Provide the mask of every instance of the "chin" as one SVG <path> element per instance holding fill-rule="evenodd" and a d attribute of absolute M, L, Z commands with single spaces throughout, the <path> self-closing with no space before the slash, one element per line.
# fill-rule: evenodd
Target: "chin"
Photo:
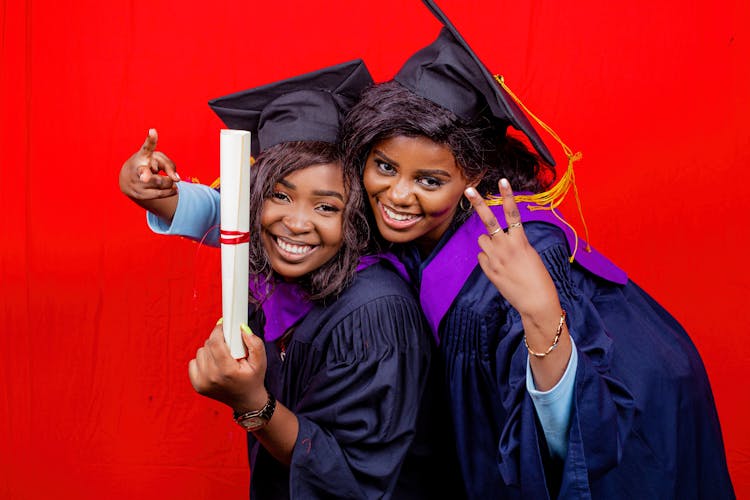
<path fill-rule="evenodd" d="M 387 241 L 393 243 L 403 244 L 411 242 L 417 239 L 420 235 L 415 234 L 413 231 L 403 232 L 397 231 L 387 226 L 378 226 L 378 230 L 383 238 Z"/>
<path fill-rule="evenodd" d="M 296 280 L 304 276 L 311 271 L 304 269 L 296 269 L 296 268 L 284 265 L 275 266 L 271 265 L 274 272 L 286 280 Z"/>

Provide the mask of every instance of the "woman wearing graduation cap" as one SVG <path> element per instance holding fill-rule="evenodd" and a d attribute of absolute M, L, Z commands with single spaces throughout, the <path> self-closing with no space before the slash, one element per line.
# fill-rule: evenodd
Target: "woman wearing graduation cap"
<path fill-rule="evenodd" d="M 438 336 L 465 490 L 471 498 L 732 498 L 734 494 L 728 474 L 719 423 L 707 375 L 695 346 L 675 319 L 606 258 L 594 250 L 575 250 L 584 245 L 550 208 L 548 186 L 553 158 L 526 118 L 432 0 L 424 2 L 445 26 L 436 41 L 410 57 L 392 81 L 368 89 L 346 118 L 342 143 L 349 164 L 360 169 L 377 228 L 402 260 L 419 288 L 420 301 L 431 327 Z M 505 133 L 510 124 L 528 137 L 541 159 Z M 499 189 L 503 206 L 489 208 L 483 198 Z M 515 200 L 511 187 L 528 196 Z"/>
<path fill-rule="evenodd" d="M 417 425 L 419 403 L 432 404 L 429 392 L 424 396 L 433 345 L 416 300 L 398 273 L 401 264 L 388 254 L 366 255 L 369 237 L 357 170 L 343 169 L 336 143 L 340 119 L 371 79 L 362 61 L 354 61 L 210 101 L 211 106 L 229 128 L 251 130 L 256 161 L 251 170 L 250 264 L 252 299 L 255 309 L 243 337 L 249 352 L 247 359 L 233 360 L 218 325 L 189 366 L 191 383 L 199 393 L 225 403 L 234 410 L 237 423 L 247 429 L 251 475 L 251 498 L 431 498 L 458 474 L 444 454 L 432 455 L 422 422 Z M 149 209 L 149 223 L 156 232 L 200 238 L 218 221 L 218 193 L 204 186 L 181 182 L 178 196 L 158 196 L 171 186 L 149 184 L 153 172 L 164 169 L 171 177 L 177 173 L 167 157 L 155 151 L 155 136 L 151 133 L 144 147 L 123 166 L 120 188 Z M 444 479 L 439 484 L 429 480 L 435 473 Z M 453 445 L 442 446 L 450 454 Z"/>

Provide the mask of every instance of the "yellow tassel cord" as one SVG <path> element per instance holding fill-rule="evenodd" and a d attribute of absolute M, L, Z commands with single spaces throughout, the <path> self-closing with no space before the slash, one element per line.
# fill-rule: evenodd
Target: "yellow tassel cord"
<path fill-rule="evenodd" d="M 220 177 L 216 177 L 218 178 L 212 182 L 209 187 L 213 189 L 216 189 L 220 187 Z M 255 164 L 255 160 L 251 155 L 250 160 L 250 165 L 251 167 Z"/>
<path fill-rule="evenodd" d="M 569 261 L 573 263 L 578 247 L 578 235 L 574 228 L 554 211 L 563 201 L 572 186 L 579 214 L 585 231 L 587 244 L 586 251 L 591 252 L 588 229 L 584 218 L 580 199 L 575 181 L 573 163 L 583 158 L 581 152 L 574 153 L 551 128 L 534 115 L 505 84 L 504 79 L 501 75 L 495 75 L 494 78 L 519 106 L 559 143 L 568 159 L 568 165 L 564 174 L 556 184 L 546 191 L 532 195 L 524 195 L 514 196 L 515 202 L 531 202 L 538 206 L 529 206 L 529 210 L 550 210 L 554 216 L 571 229 L 575 236 L 575 244 Z M 488 206 L 502 205 L 502 196 L 491 195 L 487 197 Z"/>

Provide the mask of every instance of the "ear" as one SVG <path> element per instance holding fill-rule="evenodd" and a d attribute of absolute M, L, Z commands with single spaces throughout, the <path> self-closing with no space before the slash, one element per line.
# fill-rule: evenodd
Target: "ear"
<path fill-rule="evenodd" d="M 475 179 L 469 180 L 467 178 L 467 182 L 465 187 L 467 188 L 471 187 L 476 188 L 483 178 L 486 173 L 486 169 L 485 169 L 478 175 L 474 178 Z"/>

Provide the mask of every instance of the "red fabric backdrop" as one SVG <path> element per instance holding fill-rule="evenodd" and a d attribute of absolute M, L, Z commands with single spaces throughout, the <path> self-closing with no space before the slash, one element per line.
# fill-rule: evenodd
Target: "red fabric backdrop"
<path fill-rule="evenodd" d="M 1 498 L 242 498 L 249 480 L 242 432 L 232 423 L 227 409 L 193 393 L 185 366 L 220 315 L 218 254 L 188 241 L 154 236 L 146 229 L 143 212 L 118 192 L 117 178 L 121 163 L 141 144 L 150 126 L 160 130 L 161 148 L 175 160 L 181 173 L 210 183 L 217 175 L 219 121 L 205 104 L 210 98 L 353 58 L 364 57 L 377 80 L 389 79 L 409 54 L 434 39 L 439 27 L 418 0 L 235 2 L 1 0 L 0 5 L 0 201 L 2 245 L 0 268 L 0 487 Z M 745 0 L 602 2 L 598 0 L 559 1 L 443 0 L 439 2 L 490 68 L 505 75 L 507 83 L 584 158 L 576 169 L 591 240 L 668 308 L 689 330 L 707 365 L 722 422 L 728 458 L 738 497 L 750 495 L 750 432 L 744 422 L 748 408 L 744 385 L 750 350 L 745 292 L 750 277 L 743 259 L 749 240 L 741 182 L 750 159 L 750 136 L 745 123 L 750 115 L 750 10 Z M 560 150 L 545 136 L 560 162 Z M 570 207 L 565 212 L 581 228 Z"/>

